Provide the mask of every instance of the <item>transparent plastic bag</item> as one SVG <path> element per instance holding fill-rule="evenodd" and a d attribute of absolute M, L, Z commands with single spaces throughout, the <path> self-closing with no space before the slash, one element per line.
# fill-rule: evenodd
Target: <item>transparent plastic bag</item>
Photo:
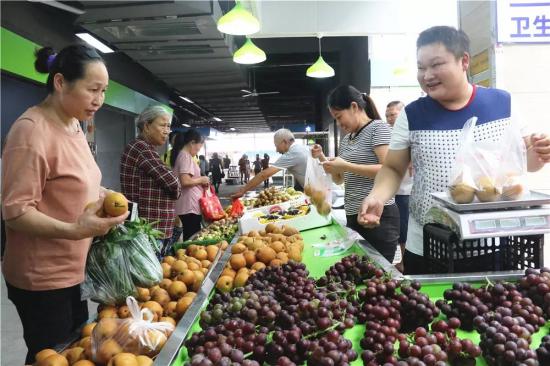
<path fill-rule="evenodd" d="M 325 172 L 322 165 L 318 159 L 315 159 L 308 154 L 308 158 L 305 179 L 304 193 L 310 197 L 312 203 L 316 208 L 319 214 L 326 216 L 330 214 L 331 210 L 332 195 L 331 194 L 332 179 L 330 175 Z"/>
<path fill-rule="evenodd" d="M 83 299 L 90 299 L 101 304 L 114 305 L 124 303 L 126 297 L 137 295 L 137 290 L 132 279 L 128 265 L 128 261 L 126 257 L 126 253 L 120 245 L 109 243 L 107 244 L 99 239 L 94 241 L 88 254 L 86 265 L 86 277 L 81 286 L 81 295 Z"/>
<path fill-rule="evenodd" d="M 96 239 L 89 251 L 86 266 L 86 278 L 82 286 L 82 297 L 91 299 L 102 304 L 113 305 L 124 303 L 128 296 L 135 296 L 137 292 L 136 286 L 148 288 L 158 284 L 163 278 L 162 268 L 155 254 L 155 249 L 146 233 L 142 232 L 140 226 L 132 226 L 128 228 L 123 225 L 119 225 L 106 236 Z"/>
<path fill-rule="evenodd" d="M 173 324 L 166 322 L 153 322 L 153 313 L 147 308 L 140 309 L 140 308 L 135 298 L 130 296 L 125 300 L 130 313 L 130 317 L 124 319 L 114 318 L 104 318 L 100 320 L 93 329 L 91 342 L 92 356 L 93 361 L 102 364 L 107 364 L 114 355 L 121 352 L 127 352 L 136 355 L 145 355 L 149 357 L 153 357 L 159 353 L 168 338 L 174 330 Z"/>
<path fill-rule="evenodd" d="M 496 181 L 501 190 L 501 200 L 514 200 L 526 198 L 529 194 L 527 182 L 527 151 L 524 140 L 521 134 L 521 131 L 515 120 L 512 120 L 508 129 L 501 140 L 501 159 L 497 171 Z"/>
<path fill-rule="evenodd" d="M 512 121 L 500 139 L 496 140 L 474 141 L 474 132 L 478 117 L 472 117 L 464 125 L 460 139 L 459 147 L 453 168 L 451 172 L 449 184 L 449 194 L 456 203 L 470 203 L 476 200 L 480 202 L 489 202 L 501 200 L 517 199 L 527 192 L 525 184 L 526 162 L 526 154 L 525 145 L 518 126 Z"/>
<path fill-rule="evenodd" d="M 355 244 L 359 242 L 362 238 L 358 233 L 344 225 L 342 227 L 345 229 L 346 233 L 345 237 L 332 240 L 333 241 L 311 244 L 314 249 L 314 256 L 325 257 L 340 255 L 346 252 Z"/>
<path fill-rule="evenodd" d="M 128 267 L 133 281 L 136 286 L 148 288 L 158 284 L 163 278 L 163 271 L 158 259 L 147 235 L 141 233 L 126 242 L 127 244 L 123 248 L 128 254 L 128 259 L 129 263 Z"/>

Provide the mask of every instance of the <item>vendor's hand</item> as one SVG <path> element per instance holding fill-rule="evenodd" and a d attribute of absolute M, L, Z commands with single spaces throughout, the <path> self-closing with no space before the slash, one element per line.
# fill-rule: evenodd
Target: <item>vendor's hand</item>
<path fill-rule="evenodd" d="M 203 176 L 199 178 L 199 184 L 203 186 L 207 186 L 206 187 L 210 184 L 210 181 L 208 177 L 204 176 Z"/>
<path fill-rule="evenodd" d="M 124 222 L 124 221 L 128 216 L 130 212 L 129 211 L 122 215 L 115 217 L 109 217 L 103 218 L 98 216 L 96 212 L 100 211 L 103 205 L 104 198 L 103 197 L 92 204 L 89 204 L 84 211 L 78 218 L 76 223 L 74 223 L 74 239 L 76 240 L 98 236 L 105 235 L 113 227 Z"/>
<path fill-rule="evenodd" d="M 384 207 L 384 203 L 378 199 L 373 197 L 367 196 L 364 200 L 360 208 L 357 219 L 359 224 L 368 228 L 372 228 L 376 227 L 380 225 L 380 220 Z"/>
<path fill-rule="evenodd" d="M 321 145 L 317 144 L 313 145 L 313 146 L 311 150 L 311 154 L 314 159 L 318 159 L 322 161 L 326 159 L 323 152 Z"/>
<path fill-rule="evenodd" d="M 232 195 L 231 196 L 232 199 L 237 199 L 243 196 L 246 192 L 247 191 L 245 191 L 241 189 L 242 190 L 239 190 Z"/>
<path fill-rule="evenodd" d="M 324 169 L 326 173 L 331 174 L 337 174 L 342 173 L 347 169 L 345 169 L 347 162 L 343 159 L 339 157 L 335 157 L 323 162 L 322 164 Z"/>
<path fill-rule="evenodd" d="M 530 137 L 530 146 L 536 154 L 540 161 L 544 163 L 550 162 L 550 138 L 548 135 L 540 133 L 542 134 L 532 134 Z"/>

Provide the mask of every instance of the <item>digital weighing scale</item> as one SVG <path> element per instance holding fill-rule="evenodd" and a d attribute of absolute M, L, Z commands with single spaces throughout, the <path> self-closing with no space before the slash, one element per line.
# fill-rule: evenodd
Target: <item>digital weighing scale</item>
<path fill-rule="evenodd" d="M 550 195 L 532 191 L 528 197 L 524 199 L 511 201 L 483 202 L 475 202 L 468 204 L 457 204 L 449 196 L 447 192 L 431 193 L 435 200 L 445 207 L 443 214 L 453 221 L 454 227 L 459 229 L 460 239 L 472 239 L 494 237 L 532 235 L 550 233 Z"/>

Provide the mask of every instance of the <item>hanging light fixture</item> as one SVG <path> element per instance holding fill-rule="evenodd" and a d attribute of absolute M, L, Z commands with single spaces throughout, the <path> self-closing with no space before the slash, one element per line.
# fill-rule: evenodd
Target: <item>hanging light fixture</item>
<path fill-rule="evenodd" d="M 233 56 L 233 62 L 241 64 L 254 64 L 262 62 L 266 60 L 266 55 L 264 51 L 259 48 L 253 43 L 251 39 L 247 37 L 247 39 L 243 46 L 236 51 Z"/>
<path fill-rule="evenodd" d="M 326 78 L 334 76 L 335 72 L 333 68 L 328 64 L 324 60 L 322 56 L 321 49 L 321 38 L 320 34 L 318 37 L 319 41 L 319 57 L 315 63 L 308 68 L 306 72 L 306 76 L 314 78 Z"/>
<path fill-rule="evenodd" d="M 220 18 L 217 23 L 217 28 L 220 32 L 233 35 L 248 35 L 256 33 L 260 30 L 260 23 L 252 14 L 241 5 L 239 1 L 237 1 L 233 9 Z"/>

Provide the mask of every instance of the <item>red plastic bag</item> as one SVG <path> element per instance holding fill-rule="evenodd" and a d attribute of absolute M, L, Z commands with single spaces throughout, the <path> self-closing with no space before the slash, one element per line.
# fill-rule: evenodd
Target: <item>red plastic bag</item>
<path fill-rule="evenodd" d="M 205 188 L 203 192 L 203 196 L 200 198 L 199 202 L 204 218 L 209 221 L 216 221 L 221 219 L 225 217 L 225 213 L 217 195 L 216 195 L 212 186 L 209 186 L 209 189 Z"/>
<path fill-rule="evenodd" d="M 242 216 L 244 212 L 244 207 L 241 201 L 237 198 L 232 201 L 230 216 L 234 218 L 237 218 Z"/>

